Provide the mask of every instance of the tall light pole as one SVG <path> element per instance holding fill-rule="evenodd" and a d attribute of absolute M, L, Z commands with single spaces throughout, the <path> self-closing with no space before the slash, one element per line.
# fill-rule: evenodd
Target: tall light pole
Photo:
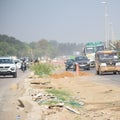
<path fill-rule="evenodd" d="M 108 4 L 106 0 L 102 2 L 104 4 L 105 8 L 105 42 L 106 50 L 109 46 L 107 45 L 109 44 L 108 41 L 109 34 L 108 29 L 109 24 L 108 21 Z"/>
<path fill-rule="evenodd" d="M 113 31 L 112 22 L 110 22 L 109 25 L 110 29 L 109 34 L 110 32 L 109 37 L 112 42 L 113 38 Z"/>

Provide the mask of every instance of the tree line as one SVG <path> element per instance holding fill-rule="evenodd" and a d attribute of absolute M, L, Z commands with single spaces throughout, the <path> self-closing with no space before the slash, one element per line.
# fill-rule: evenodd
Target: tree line
<path fill-rule="evenodd" d="M 27 43 L 16 39 L 16 38 L 6 35 L 1 35 L 0 33 L 0 56 L 17 56 L 18 58 L 23 57 L 37 58 L 38 57 L 45 57 L 54 58 L 60 56 L 73 55 L 73 52 L 80 51 L 78 52 L 82 52 L 84 45 L 83 43 L 75 44 L 77 43 L 60 43 L 54 40 L 51 40 L 49 41 L 45 39 L 42 39 L 36 42 Z M 115 47 L 116 45 L 116 50 L 120 51 L 120 40 L 119 40 L 115 42 L 114 43 Z"/>
<path fill-rule="evenodd" d="M 16 38 L 8 36 L 9 35 L 1 35 L 0 33 L 0 56 L 11 56 L 24 57 L 26 56 L 31 58 L 32 56 L 32 58 L 41 57 L 48 57 L 53 58 L 59 56 L 73 55 L 73 52 L 77 51 L 81 52 L 83 47 L 83 43 L 78 44 L 74 43 L 60 43 L 54 40 L 51 40 L 49 41 L 45 39 L 42 39 L 36 42 L 27 43 L 25 42 L 21 42 L 21 41 L 16 39 Z"/>
<path fill-rule="evenodd" d="M 25 43 L 20 41 L 13 37 L 10 37 L 6 35 L 0 35 L 0 56 L 18 56 L 19 57 L 28 53 L 26 52 L 30 49 L 28 44 Z"/>

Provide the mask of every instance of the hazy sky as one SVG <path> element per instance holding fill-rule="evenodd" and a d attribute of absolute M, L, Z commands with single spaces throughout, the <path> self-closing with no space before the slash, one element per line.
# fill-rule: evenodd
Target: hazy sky
<path fill-rule="evenodd" d="M 7 34 L 8 36 L 12 36 L 21 41 L 29 42 L 33 41 L 37 41 L 43 39 L 43 38 L 49 40 L 56 40 L 59 42 L 74 42 L 78 43 L 90 41 L 100 41 L 100 40 L 104 41 L 105 39 L 105 23 L 104 25 L 105 17 L 105 4 L 101 3 L 101 2 L 105 0 L 0 0 L 0 34 Z M 109 26 L 111 26 L 113 33 L 114 38 L 120 40 L 120 0 L 108 0 L 108 9 Z"/>

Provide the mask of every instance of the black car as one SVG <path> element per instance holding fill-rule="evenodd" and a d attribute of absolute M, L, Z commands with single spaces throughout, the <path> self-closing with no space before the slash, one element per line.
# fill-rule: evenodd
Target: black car
<path fill-rule="evenodd" d="M 73 69 L 73 67 L 74 59 L 67 59 L 65 63 L 65 67 L 66 71 Z"/>
<path fill-rule="evenodd" d="M 79 68 L 85 70 L 90 70 L 90 63 L 89 59 L 85 56 L 79 56 L 75 57 L 73 68 L 75 72 L 76 70 L 76 66 L 78 63 Z"/>

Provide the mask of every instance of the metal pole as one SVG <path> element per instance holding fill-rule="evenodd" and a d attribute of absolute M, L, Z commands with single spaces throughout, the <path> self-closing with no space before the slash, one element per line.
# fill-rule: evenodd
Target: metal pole
<path fill-rule="evenodd" d="M 108 35 L 109 37 L 108 32 L 108 5 L 107 1 L 105 1 L 101 3 L 105 4 L 105 44 L 107 50 L 108 47 Z"/>

